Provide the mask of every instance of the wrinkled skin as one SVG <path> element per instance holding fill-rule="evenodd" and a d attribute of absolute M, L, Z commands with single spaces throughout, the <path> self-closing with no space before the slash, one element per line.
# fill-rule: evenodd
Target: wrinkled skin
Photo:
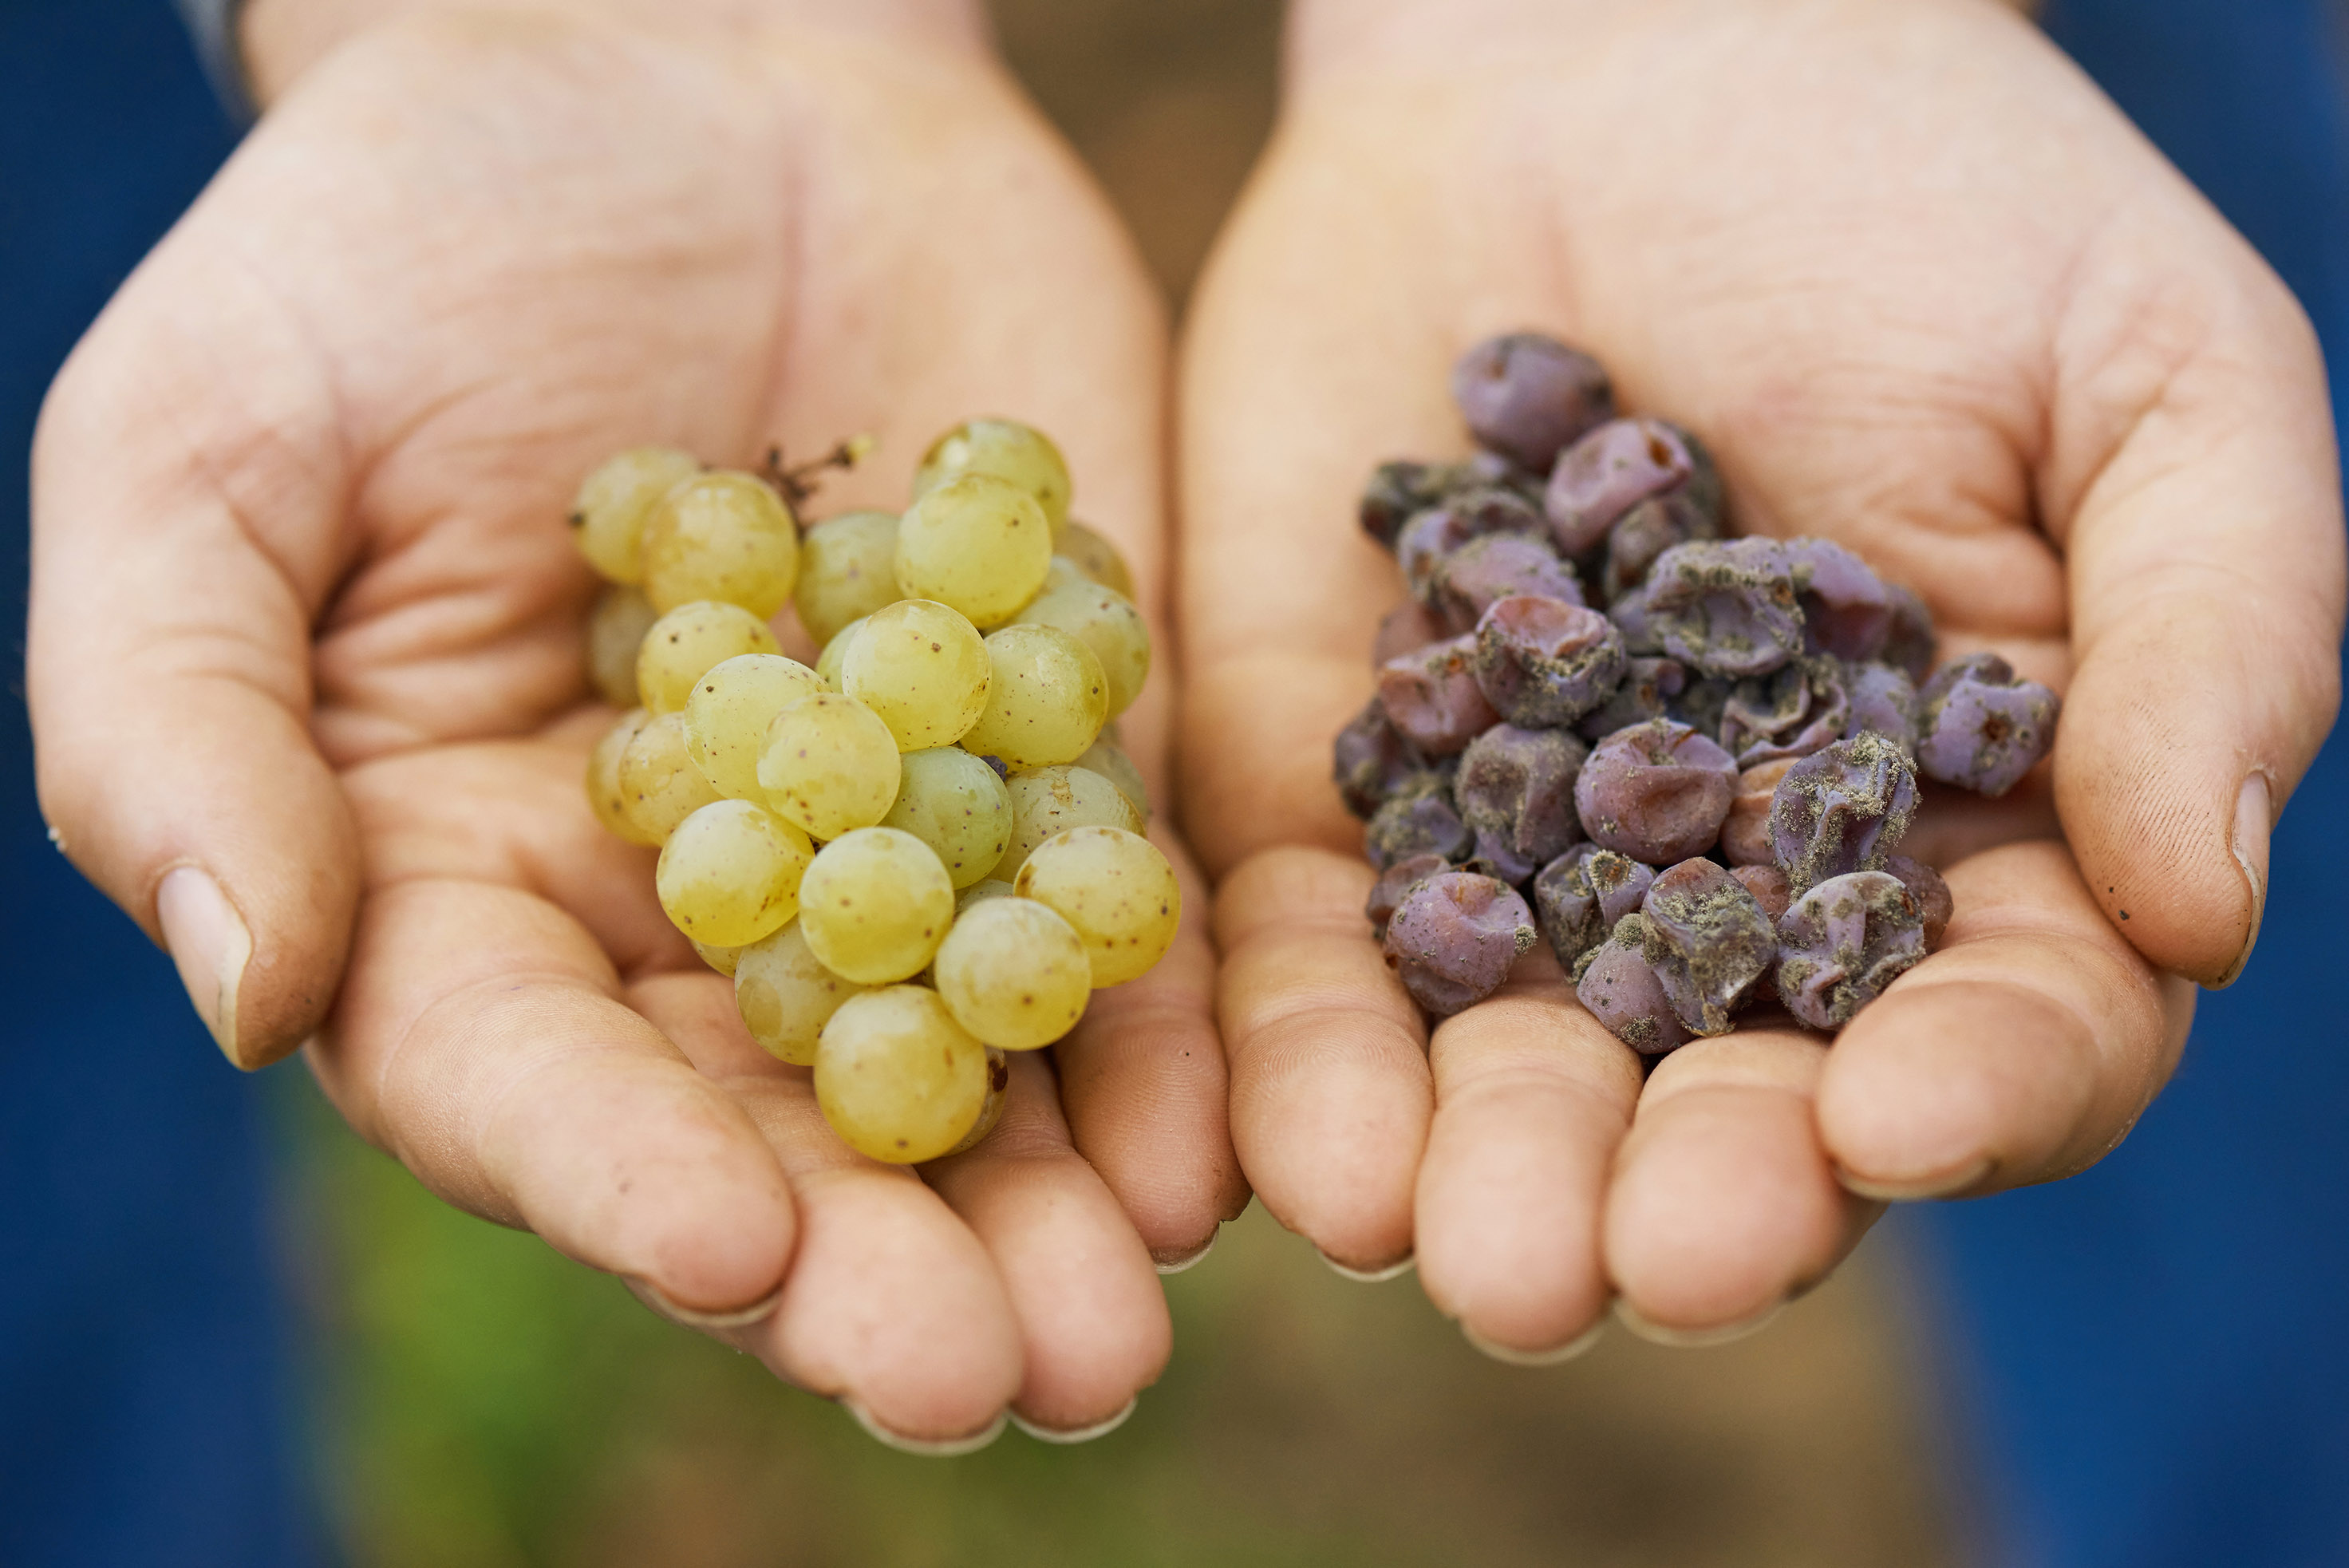
<path fill-rule="evenodd" d="M 2112 1147 L 2170 1073 L 2190 1014 L 2192 986 L 2238 973 L 2255 935 L 2270 825 L 2333 721 L 2341 615 L 2341 523 L 2322 370 L 2305 319 L 2259 260 L 2027 22 L 1980 0 L 1660 0 L 1639 5 L 1583 0 L 1307 0 L 1295 10 L 1287 117 L 1190 314 L 1183 388 L 1186 820 L 1215 874 L 1236 1144 L 1262 1201 L 1339 1261 L 1366 1268 L 1413 1255 L 1429 1295 L 1482 1341 L 1529 1352 L 1572 1344 L 1620 1296 L 1628 1319 L 1680 1330 L 1722 1329 L 1753 1319 L 1833 1267 L 1887 1199 L 1981 1192 L 2069 1175 Z M 1817 1038 L 1762 1023 L 1680 1048 L 1643 1080 L 1631 1054 L 1581 1013 L 1537 950 L 1496 997 L 1429 1031 L 1380 962 L 1358 914 L 1370 877 L 1326 778 L 1326 743 L 1368 690 L 1359 651 L 1397 588 L 1392 566 L 1354 530 L 1353 496 L 1376 461 L 1464 450 L 1444 384 L 1452 358 L 1490 333 L 1541 327 L 1597 355 L 1630 412 L 1656 411 L 1700 433 L 1719 462 L 1738 530 L 1831 537 L 1930 601 L 1950 653 L 1990 645 L 2066 696 L 2054 760 L 1994 804 L 1931 792 L 1904 849 L 1943 867 L 1958 910 L 1944 943 L 1825 1050 Z"/>

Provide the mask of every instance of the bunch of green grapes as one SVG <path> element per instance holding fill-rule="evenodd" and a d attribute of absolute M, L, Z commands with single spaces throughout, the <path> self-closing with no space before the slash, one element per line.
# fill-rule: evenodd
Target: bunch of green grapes
<path fill-rule="evenodd" d="M 922 459 L 905 512 L 854 511 L 801 527 L 796 477 L 706 469 L 688 452 L 651 446 L 617 453 L 585 479 L 571 517 L 583 555 L 609 583 L 588 624 L 587 657 L 594 685 L 625 712 L 590 754 L 586 791 L 598 819 L 622 839 L 660 850 L 654 881 L 662 908 L 714 971 L 731 976 L 747 1031 L 781 1061 L 812 1068 L 820 1107 L 840 1137 L 868 1157 L 905 1164 L 961 1152 L 990 1133 L 1005 1103 L 1008 1052 L 1046 1047 L 1076 1026 L 1094 989 L 1136 979 L 1164 955 L 1179 925 L 1180 894 L 1169 862 L 1144 836 L 1151 804 L 1113 723 L 1146 681 L 1152 649 L 1127 566 L 1109 540 L 1067 515 L 1072 486 L 1061 453 L 1043 433 L 1009 420 L 977 419 L 946 432 Z M 769 619 L 788 605 L 823 651 L 813 670 L 783 655 Z"/>

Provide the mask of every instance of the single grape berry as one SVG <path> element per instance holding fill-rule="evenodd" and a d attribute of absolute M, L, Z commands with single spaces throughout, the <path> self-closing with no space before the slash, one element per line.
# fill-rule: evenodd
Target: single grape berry
<path fill-rule="evenodd" d="M 1383 704 L 1374 698 L 1339 734 L 1333 745 L 1333 776 L 1348 811 L 1366 820 L 1407 782 L 1429 771 L 1427 760 L 1388 720 Z"/>
<path fill-rule="evenodd" d="M 1475 539 L 1497 534 L 1539 537 L 1543 533 L 1542 516 L 1522 497 L 1505 488 L 1488 487 L 1464 492 L 1409 519 L 1396 539 L 1396 555 L 1413 595 L 1432 609 L 1439 608 L 1438 582 L 1444 561 Z"/>
<path fill-rule="evenodd" d="M 1914 591 L 1896 585 L 1887 587 L 1892 604 L 1892 619 L 1884 643 L 1877 657 L 1908 674 L 1913 682 L 1925 681 L 1937 652 L 1937 637 L 1930 609 Z"/>
<path fill-rule="evenodd" d="M 1713 1035 L 1730 1031 L 1730 1012 L 1777 957 L 1773 925 L 1752 893 L 1724 868 L 1710 860 L 1692 857 L 1658 873 L 1642 903 L 1643 952 L 1682 1024 L 1695 1035 Z"/>
<path fill-rule="evenodd" d="M 1474 851 L 1474 836 L 1464 826 L 1451 797 L 1447 780 L 1433 773 L 1419 774 L 1387 799 L 1371 817 L 1365 830 L 1364 853 L 1373 866 L 1383 868 L 1418 855 L 1433 854 L 1454 862 L 1464 861 Z"/>
<path fill-rule="evenodd" d="M 1500 989 L 1517 956 L 1532 945 L 1537 935 L 1531 911 L 1516 890 L 1487 876 L 1457 871 L 1438 873 L 1406 890 L 1388 923 L 1383 944 L 1387 960 L 1415 1000 L 1432 1013 L 1444 1017 L 1461 1012 Z"/>
<path fill-rule="evenodd" d="M 1654 867 L 1588 842 L 1574 846 L 1541 869 L 1534 880 L 1533 894 L 1541 926 L 1562 966 L 1570 970 L 1582 955 L 1603 940 L 1625 915 L 1637 912 L 1655 877 Z"/>
<path fill-rule="evenodd" d="M 2010 665 L 1996 654 L 1982 652 L 1954 661 L 1933 675 L 1920 691 L 1918 767 L 1930 777 L 1995 798 L 2010 790 L 2053 745 L 2061 701 L 2049 688 L 2036 682 L 2017 680 Z"/>
<path fill-rule="evenodd" d="M 1528 730 L 1504 723 L 1484 732 L 1464 750 L 1452 789 L 1462 822 L 1475 836 L 1477 868 L 1514 885 L 1521 884 L 1581 836 L 1573 799 L 1574 783 L 1588 749 L 1564 730 Z"/>
<path fill-rule="evenodd" d="M 1736 789 L 1737 773 L 1733 760 L 1714 742 L 1684 724 L 1661 720 L 1622 730 L 1602 741 L 1583 765 L 1576 784 L 1576 804 L 1585 830 L 1595 843 L 1652 865 L 1668 865 L 1702 853 L 1716 840 Z"/>
<path fill-rule="evenodd" d="M 1371 924 L 1374 935 L 1382 939 L 1388 924 L 1405 894 L 1422 881 L 1454 868 L 1440 856 L 1422 853 L 1396 862 L 1380 874 L 1366 902 L 1365 913 Z"/>
<path fill-rule="evenodd" d="M 1678 661 L 1660 657 L 1629 657 L 1623 679 L 1609 700 L 1576 723 L 1576 730 L 1584 739 L 1596 742 L 1620 729 L 1667 715 L 1670 703 L 1682 692 L 1688 681 L 1688 672 Z"/>
<path fill-rule="evenodd" d="M 1559 455 L 1552 471 L 1545 495 L 1545 509 L 1553 537 L 1562 554 L 1579 557 L 1600 545 L 1617 520 L 1640 502 L 1683 487 L 1694 471 L 1694 462 L 1678 430 L 1656 419 L 1615 419 L 1594 428 Z"/>
<path fill-rule="evenodd" d="M 1434 571 L 1433 586 L 1438 616 L 1454 633 L 1473 630 L 1489 606 L 1500 599 L 1515 596 L 1537 596 L 1579 607 L 1584 602 L 1581 587 L 1571 567 L 1560 560 L 1546 540 L 1518 535 L 1500 534 L 1477 536 L 1441 560 Z"/>
<path fill-rule="evenodd" d="M 1609 376 L 1596 359 L 1543 334 L 1519 331 L 1487 339 L 1471 348 L 1455 362 L 1451 378 L 1452 396 L 1475 441 L 1529 470 L 1547 472 L 1565 448 L 1599 423 L 1613 416 L 1614 401 Z"/>
<path fill-rule="evenodd" d="M 1702 541 L 1674 546 L 1660 557 L 1644 587 L 1640 608 L 1663 652 L 1707 672 L 1742 678 L 1770 673 L 1804 649 L 1804 627 L 1792 560 L 1785 545 L 1774 540 L 1749 537 L 1723 541 Z"/>
<path fill-rule="evenodd" d="M 1874 732 L 1892 740 L 1913 755 L 1917 742 L 1918 697 L 1913 682 L 1903 670 L 1882 661 L 1847 665 L 1845 673 L 1850 698 L 1850 710 L 1844 738 L 1855 738 L 1862 732 Z"/>
<path fill-rule="evenodd" d="M 1413 745 L 1432 757 L 1456 753 L 1500 718 L 1481 689 L 1474 664 L 1479 639 L 1473 634 L 1433 644 L 1380 667 L 1378 698 L 1391 723 Z"/>
<path fill-rule="evenodd" d="M 1787 757 L 1761 763 L 1741 771 L 1728 815 L 1723 826 L 1718 846 L 1723 856 L 1733 867 L 1775 864 L 1775 854 L 1768 826 L 1776 787 L 1799 759 Z"/>
<path fill-rule="evenodd" d="M 1600 598 L 1608 604 L 1643 583 L 1655 562 L 1667 550 L 1681 544 L 1716 536 L 1717 521 L 1683 493 L 1675 492 L 1640 502 L 1618 519 L 1608 533 L 1604 562 L 1598 576 Z"/>
<path fill-rule="evenodd" d="M 1807 756 L 1845 737 L 1851 721 L 1851 703 L 1843 665 L 1834 657 L 1811 656 L 1794 660 L 1770 675 L 1740 680 L 1727 694 L 1719 722 L 1719 741 L 1744 769 L 1767 762 Z"/>
<path fill-rule="evenodd" d="M 1606 941 L 1586 954 L 1576 984 L 1578 998 L 1598 1021 L 1633 1050 L 1644 1055 L 1662 1055 L 1686 1043 L 1690 1036 L 1645 953 L 1644 919 L 1636 914 L 1624 917 Z"/>
<path fill-rule="evenodd" d="M 1799 894 L 1831 877 L 1863 870 L 1877 871 L 1908 828 L 1917 804 L 1916 774 L 1907 756 L 1892 740 L 1866 733 L 1797 761 L 1777 785 L 1768 822 L 1775 857 Z"/>
<path fill-rule="evenodd" d="M 1915 900 L 1899 878 L 1880 871 L 1858 871 L 1830 877 L 1797 898 L 1777 923 L 1780 956 L 1776 977 L 1781 1001 L 1805 1023 L 1822 1029 L 1839 1028 L 1923 957 L 1926 950 L 1920 914 Z"/>
<path fill-rule="evenodd" d="M 1932 867 L 1905 855 L 1888 856 L 1883 869 L 1901 881 L 1919 907 L 1926 950 L 1938 950 L 1954 910 L 1953 898 L 1946 880 Z"/>
<path fill-rule="evenodd" d="M 1890 590 L 1860 558 L 1844 546 L 1824 538 L 1806 537 L 1787 541 L 1785 547 L 1794 564 L 1808 649 L 1850 661 L 1878 658 L 1892 628 L 1895 603 Z"/>
<path fill-rule="evenodd" d="M 1498 599 L 1485 611 L 1474 636 L 1474 679 L 1492 710 L 1513 724 L 1540 728 L 1570 724 L 1606 701 L 1620 683 L 1627 664 L 1621 640 L 1609 620 L 1597 611 L 1553 598 L 1516 596 Z"/>

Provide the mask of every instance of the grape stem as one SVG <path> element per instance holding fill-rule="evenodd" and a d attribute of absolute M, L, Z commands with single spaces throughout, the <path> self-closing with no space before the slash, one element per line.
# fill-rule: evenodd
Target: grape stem
<path fill-rule="evenodd" d="M 759 474 L 776 489 L 795 513 L 815 493 L 827 469 L 850 470 L 874 449 L 876 441 L 870 434 L 859 434 L 842 441 L 819 458 L 785 468 L 783 447 L 779 443 L 771 444 Z"/>

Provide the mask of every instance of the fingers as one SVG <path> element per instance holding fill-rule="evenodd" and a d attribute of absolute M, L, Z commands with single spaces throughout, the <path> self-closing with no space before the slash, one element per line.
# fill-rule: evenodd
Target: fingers
<path fill-rule="evenodd" d="M 1224 965 L 1218 982 L 1218 1013 L 1230 1067 L 1232 1141 L 1249 1181 L 1270 1213 L 1341 1266 L 1364 1272 L 1391 1266 L 1412 1256 L 1413 1192 L 1433 1110 L 1433 1088 L 1418 1010 L 1385 966 L 1361 912 L 1373 876 L 1364 865 L 1319 849 L 1274 849 L 1254 857 L 1228 875 L 1216 897 L 1216 933 Z"/>
<path fill-rule="evenodd" d="M 1874 1197 L 1908 1198 L 1986 1191 L 2066 1176 L 2090 1165 L 2118 1143 L 2173 1070 L 2193 1010 L 2191 987 L 2157 973 L 2102 914 L 2061 845 L 2023 844 L 1987 852 L 1947 870 L 1956 909 L 1943 949 L 1907 974 L 1842 1031 L 1826 1060 L 1817 1090 L 1819 1135 L 1848 1187 Z"/>

